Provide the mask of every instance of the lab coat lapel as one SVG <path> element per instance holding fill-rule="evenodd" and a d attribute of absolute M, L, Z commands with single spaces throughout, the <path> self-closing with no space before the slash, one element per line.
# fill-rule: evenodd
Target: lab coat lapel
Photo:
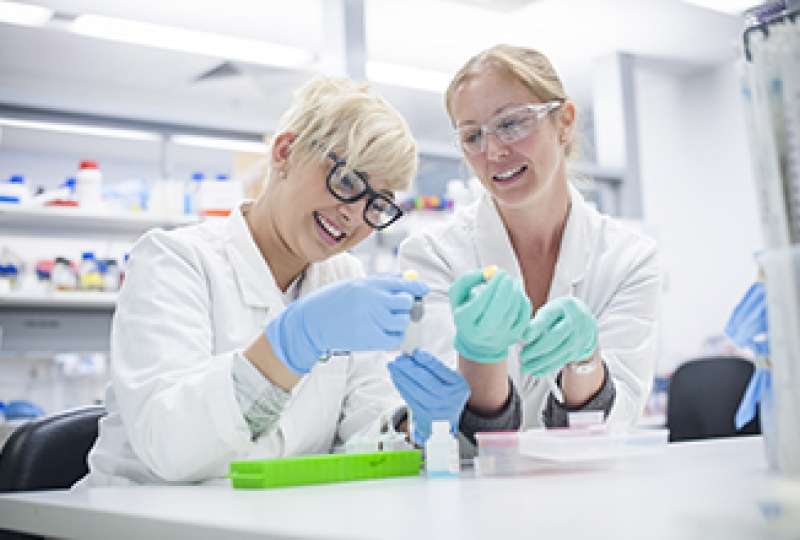
<path fill-rule="evenodd" d="M 522 274 L 506 228 L 489 193 L 483 193 L 478 204 L 474 235 L 477 255 L 480 268 L 493 264 L 504 270 L 513 278 L 522 281 Z"/>
<path fill-rule="evenodd" d="M 578 292 L 587 270 L 593 250 L 597 240 L 597 232 L 596 227 L 591 227 L 592 213 L 579 191 L 569 184 L 569 191 L 572 203 L 570 212 L 561 241 L 560 250 L 548 296 L 548 301 L 560 297 L 571 295 L 581 296 Z"/>
<path fill-rule="evenodd" d="M 252 307 L 268 308 L 277 304 L 282 306 L 282 295 L 266 262 L 252 237 L 240 207 L 232 212 L 227 221 L 225 249 L 231 263 L 244 303 Z"/>

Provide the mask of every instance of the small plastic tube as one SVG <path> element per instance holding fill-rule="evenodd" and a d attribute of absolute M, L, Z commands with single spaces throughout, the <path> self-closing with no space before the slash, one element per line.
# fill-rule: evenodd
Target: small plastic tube
<path fill-rule="evenodd" d="M 406 330 L 404 340 L 401 346 L 401 351 L 406 355 L 411 356 L 415 348 L 419 347 L 420 341 L 420 322 L 424 315 L 425 311 L 424 302 L 422 297 L 415 297 L 410 313 L 410 317 L 411 321 Z M 402 275 L 405 280 L 418 280 L 418 273 L 413 270 L 405 270 Z"/>

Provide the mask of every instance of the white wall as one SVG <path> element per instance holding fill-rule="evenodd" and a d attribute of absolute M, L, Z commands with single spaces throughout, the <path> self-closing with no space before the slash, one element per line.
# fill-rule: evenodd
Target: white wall
<path fill-rule="evenodd" d="M 635 76 L 637 101 L 644 217 L 658 236 L 665 277 L 662 347 L 658 373 L 668 373 L 683 361 L 701 353 L 707 338 L 721 333 L 730 311 L 756 274 L 753 254 L 762 244 L 752 173 L 735 66 L 729 64 L 687 73 L 641 62 Z"/>

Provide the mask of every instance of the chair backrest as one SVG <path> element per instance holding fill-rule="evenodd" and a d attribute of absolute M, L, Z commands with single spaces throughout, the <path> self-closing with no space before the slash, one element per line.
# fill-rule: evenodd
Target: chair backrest
<path fill-rule="evenodd" d="M 667 426 L 670 430 L 669 441 L 676 441 L 761 433 L 758 415 L 740 431 L 735 430 L 734 416 L 754 369 L 752 363 L 741 357 L 709 357 L 689 361 L 681 365 L 672 376 L 669 385 L 667 407 Z"/>
<path fill-rule="evenodd" d="M 103 406 L 88 406 L 59 413 L 26 423 L 17 428 L 5 444 L 0 455 L 0 492 L 67 488 L 88 473 L 87 456 L 97 437 L 99 419 L 107 413 Z"/>

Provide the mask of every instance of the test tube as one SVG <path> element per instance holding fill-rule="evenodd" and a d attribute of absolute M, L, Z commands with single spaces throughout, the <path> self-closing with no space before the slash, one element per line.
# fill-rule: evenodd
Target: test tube
<path fill-rule="evenodd" d="M 414 349 L 418 347 L 420 343 L 420 332 L 421 328 L 419 324 L 425 313 L 423 297 L 415 297 L 411 308 L 410 315 L 411 321 L 406 330 L 404 339 L 401 348 L 402 353 L 409 356 L 413 354 Z M 414 280 L 418 279 L 418 275 L 416 271 L 412 270 L 407 270 L 403 272 L 403 278 L 409 280 Z"/>

